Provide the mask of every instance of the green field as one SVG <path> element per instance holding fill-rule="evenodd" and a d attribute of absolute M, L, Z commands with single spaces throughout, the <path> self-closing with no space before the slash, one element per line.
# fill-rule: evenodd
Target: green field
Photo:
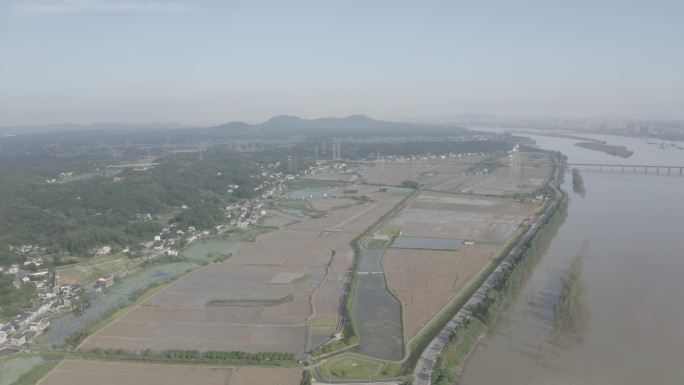
<path fill-rule="evenodd" d="M 83 285 L 93 282 L 99 278 L 107 276 L 121 271 L 125 269 L 130 269 L 140 265 L 141 261 L 137 261 L 120 255 L 113 255 L 94 258 L 84 263 L 79 263 L 75 265 L 57 269 L 57 273 L 60 280 L 67 281 L 76 281 Z"/>
<path fill-rule="evenodd" d="M 320 365 L 321 372 L 326 379 L 331 381 L 366 380 L 379 377 L 382 373 L 386 365 L 384 362 L 370 358 L 351 353 L 346 353 L 326 360 Z"/>

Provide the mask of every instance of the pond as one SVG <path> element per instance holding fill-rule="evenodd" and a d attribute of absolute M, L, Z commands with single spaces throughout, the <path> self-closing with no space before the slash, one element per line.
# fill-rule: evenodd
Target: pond
<path fill-rule="evenodd" d="M 288 198 L 293 199 L 301 199 L 322 198 L 334 192 L 337 189 L 334 187 L 309 187 L 290 191 L 287 194 Z"/>
<path fill-rule="evenodd" d="M 403 336 L 401 303 L 389 292 L 382 269 L 381 260 L 385 250 L 363 250 L 361 255 L 360 270 L 357 283 L 357 288 L 352 307 L 352 316 L 359 335 L 359 353 L 373 357 L 396 361 L 403 358 Z"/>

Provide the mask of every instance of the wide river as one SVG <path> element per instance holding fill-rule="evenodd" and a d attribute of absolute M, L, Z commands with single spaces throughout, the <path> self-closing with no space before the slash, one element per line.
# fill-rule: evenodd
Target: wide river
<path fill-rule="evenodd" d="M 611 385 L 662 385 L 684 384 L 684 177 L 590 172 L 582 172 L 586 192 L 584 199 L 571 191 L 571 176 L 567 174 L 565 188 L 570 194 L 568 216 L 535 271 L 493 329 L 477 348 L 464 367 L 460 383 L 466 385 L 537 385 L 573 385 L 582 384 Z M 624 145 L 635 152 L 632 157 L 625 159 L 574 146 L 577 140 L 527 135 L 533 138 L 540 147 L 561 151 L 573 162 L 590 162 L 665 165 L 684 165 L 684 151 L 673 147 L 663 148 L 646 142 L 663 142 L 615 136 L 579 135 L 606 140 L 609 144 Z M 586 326 L 579 339 L 559 344 L 554 342 L 553 333 L 554 308 L 562 281 L 573 259 L 579 254 L 583 255 L 582 276 L 586 287 L 585 304 L 588 311 Z"/>

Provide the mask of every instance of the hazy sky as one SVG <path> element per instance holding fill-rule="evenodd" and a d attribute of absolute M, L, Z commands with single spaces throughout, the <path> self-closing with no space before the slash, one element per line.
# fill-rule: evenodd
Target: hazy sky
<path fill-rule="evenodd" d="M 387 119 L 453 115 L 470 112 L 509 115 L 550 115 L 572 117 L 625 117 L 684 118 L 684 1 L 574 0 L 375 1 L 283 0 L 276 1 L 54 0 L 0 0 L 0 125 L 69 122 L 174 122 L 206 124 L 235 120 L 259 121 L 280 113 L 307 117 L 338 116 L 360 113 Z"/>

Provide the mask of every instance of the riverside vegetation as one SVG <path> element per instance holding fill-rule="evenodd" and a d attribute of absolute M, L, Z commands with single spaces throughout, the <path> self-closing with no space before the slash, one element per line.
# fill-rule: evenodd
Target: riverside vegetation
<path fill-rule="evenodd" d="M 439 355 L 433 371 L 431 383 L 435 385 L 450 385 L 457 379 L 458 373 L 463 363 L 474 347 L 479 338 L 497 318 L 512 296 L 519 291 L 526 279 L 533 271 L 535 266 L 544 254 L 551 241 L 564 221 L 567 214 L 567 195 L 563 194 L 560 204 L 548 220 L 525 246 L 522 252 L 514 258 L 510 266 L 505 270 L 496 284 L 488 290 L 486 296 L 476 307 L 471 316 L 464 320 L 458 328 L 450 335 L 449 340 L 444 349 Z"/>
<path fill-rule="evenodd" d="M 586 192 L 584 185 L 584 182 L 579 170 L 575 168 L 575 169 L 572 170 L 572 177 L 573 191 L 583 197 L 585 196 Z"/>
<path fill-rule="evenodd" d="M 577 335 L 583 330 L 587 314 L 586 307 L 584 302 L 585 288 L 581 275 L 582 271 L 582 260 L 581 256 L 577 256 L 574 260 L 565 279 L 564 279 L 559 297 L 558 302 L 554 308 L 554 328 L 558 335 L 562 337 Z"/>
<path fill-rule="evenodd" d="M 603 143 L 591 142 L 581 142 L 575 144 L 576 146 L 596 151 L 600 151 L 613 156 L 617 156 L 625 158 L 629 158 L 634 152 L 629 150 L 624 146 L 619 146 L 611 145 Z"/>

